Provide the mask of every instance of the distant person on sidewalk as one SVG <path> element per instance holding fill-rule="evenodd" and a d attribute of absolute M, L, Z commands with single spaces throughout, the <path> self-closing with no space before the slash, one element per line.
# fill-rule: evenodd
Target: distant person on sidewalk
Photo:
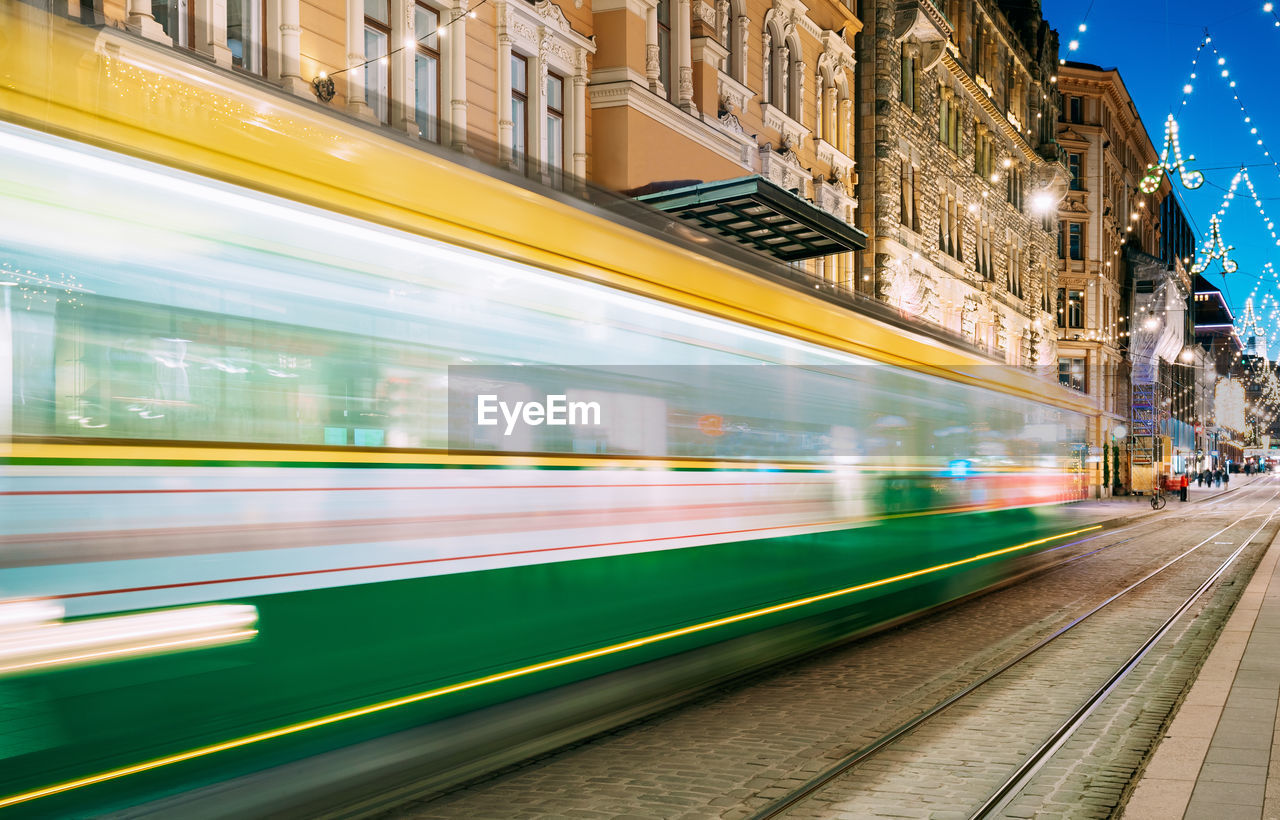
<path fill-rule="evenodd" d="M 1189 476 L 1185 473 L 1183 473 L 1180 478 L 1180 500 L 1184 502 L 1188 501 L 1189 491 Z"/>
<path fill-rule="evenodd" d="M 1224 470 L 1222 474 L 1222 481 L 1224 489 L 1229 489 L 1230 474 L 1228 470 Z"/>
<path fill-rule="evenodd" d="M 1205 471 L 1197 471 L 1197 484 L 1199 487 L 1203 487 L 1205 479 Z"/>

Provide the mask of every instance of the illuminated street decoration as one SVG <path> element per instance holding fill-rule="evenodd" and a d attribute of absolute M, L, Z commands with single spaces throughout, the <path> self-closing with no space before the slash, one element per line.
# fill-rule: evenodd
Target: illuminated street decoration
<path fill-rule="evenodd" d="M 1225 246 L 1221 237 L 1219 216 L 1215 215 L 1211 218 L 1209 236 L 1201 250 L 1202 255 L 1198 257 L 1192 268 L 1192 272 L 1199 273 L 1205 271 L 1214 259 L 1222 259 L 1223 273 L 1233 273 L 1238 269 L 1238 265 L 1228 255 L 1235 246 Z"/>
<path fill-rule="evenodd" d="M 1163 173 L 1168 172 L 1172 178 L 1173 173 L 1177 171 L 1182 185 L 1189 190 L 1199 188 L 1205 180 L 1202 173 L 1188 168 L 1187 164 L 1195 160 L 1194 154 L 1183 160 L 1178 139 L 1178 124 L 1171 113 L 1166 119 L 1164 144 L 1158 164 L 1148 166 L 1147 172 L 1139 183 L 1139 187 L 1144 193 L 1151 194 L 1157 190 Z M 1172 154 L 1173 162 L 1169 162 Z"/>

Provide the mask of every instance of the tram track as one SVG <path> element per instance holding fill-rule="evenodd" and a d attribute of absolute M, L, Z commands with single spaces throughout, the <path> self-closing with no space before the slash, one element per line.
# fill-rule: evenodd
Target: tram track
<path fill-rule="evenodd" d="M 576 808 L 589 815 L 741 819 L 776 803 L 779 791 L 801 791 L 815 772 L 826 772 L 834 757 L 842 761 L 893 733 L 899 740 L 912 737 L 911 719 L 932 705 L 960 700 L 962 716 L 980 708 L 955 697 L 956 689 L 992 676 L 988 672 L 1010 658 L 1024 655 L 1047 634 L 1062 632 L 1047 645 L 1074 642 L 1062 636 L 1094 630 L 1065 629 L 1062 613 L 1095 608 L 1097 590 L 1126 589 L 1117 599 L 1154 585 L 1147 582 L 1171 565 L 1200 564 L 1198 557 L 1280 496 L 1276 483 L 1263 480 L 1226 493 L 1142 517 L 1048 550 L 1062 558 L 1025 567 L 1011 580 L 918 617 L 913 621 L 753 674 L 626 725 L 445 790 L 404 788 L 398 796 L 357 815 L 414 818 L 501 816 L 516 805 L 524 817 L 559 817 Z M 873 768 L 849 780 L 852 789 L 881 789 L 874 779 L 904 768 L 905 751 L 877 760 L 875 753 L 844 769 Z M 921 804 L 922 809 L 980 804 L 987 792 L 965 801 Z M 965 766 L 984 757 L 971 749 Z M 1020 726 L 1007 731 L 1021 743 Z M 1027 731 L 1029 741 L 1049 734 Z M 802 817 L 825 817 L 829 814 L 799 812 Z M 687 801 L 682 811 L 671 808 L 679 800 Z"/>
<path fill-rule="evenodd" d="M 897 741 L 983 689 L 1113 604 L 1132 593 L 1244 522 L 1259 517 L 1256 512 L 1274 502 L 1280 493 L 1278 489 L 1266 499 L 1232 522 L 1070 621 L 969 685 L 835 763 L 788 793 L 775 799 L 749 816 L 749 820 L 763 820 L 787 816 L 790 810 L 810 799 L 834 782 L 893 746 Z M 1273 509 L 1224 561 L 1161 623 L 1111 676 L 1099 687 L 969 815 L 972 820 L 999 816 L 1044 765 L 1069 739 L 1173 626 L 1222 576 L 1261 532 L 1280 514 L 1280 509 Z M 1132 541 L 1138 536 L 1132 536 L 1036 569 L 1035 575 L 1042 576 L 1080 560 Z M 1170 524 L 1170 517 L 1152 518 L 1106 533 L 1112 535 L 1157 523 Z M 1239 496 L 1228 498 L 1224 494 L 1208 500 L 1207 507 L 1226 500 L 1239 501 Z M 1176 515 L 1177 519 L 1193 517 L 1189 512 Z M 1254 484 L 1245 491 L 1264 490 Z"/>

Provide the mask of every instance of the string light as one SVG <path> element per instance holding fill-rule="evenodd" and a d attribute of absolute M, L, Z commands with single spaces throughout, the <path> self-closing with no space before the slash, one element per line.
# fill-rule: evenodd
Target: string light
<path fill-rule="evenodd" d="M 1198 256 L 1197 260 L 1191 269 L 1193 273 L 1202 273 L 1214 259 L 1222 259 L 1223 273 L 1234 273 L 1238 268 L 1237 263 L 1230 259 L 1228 254 L 1235 246 L 1224 246 L 1221 236 L 1219 215 L 1215 214 L 1210 221 L 1210 231 L 1202 250 L 1203 256 Z"/>
<path fill-rule="evenodd" d="M 478 18 L 475 9 L 487 4 L 490 0 L 479 0 L 470 11 L 451 13 L 450 19 L 438 26 L 432 31 L 409 41 L 403 46 L 392 50 L 381 56 L 369 58 L 358 64 L 331 72 L 321 71 L 312 81 L 313 91 L 321 102 L 329 102 L 336 93 L 333 77 L 357 69 L 362 69 L 371 64 L 388 65 L 390 57 L 404 50 L 415 48 L 417 44 L 422 43 L 432 36 L 443 37 L 447 35 L 450 27 L 461 20 Z"/>
<path fill-rule="evenodd" d="M 1173 172 L 1177 171 L 1183 187 L 1192 190 L 1200 187 L 1204 181 L 1202 172 L 1190 170 L 1187 164 L 1195 160 L 1195 155 L 1190 155 L 1185 161 L 1182 157 L 1178 137 L 1178 124 L 1171 113 L 1165 121 L 1164 143 L 1159 162 L 1154 165 L 1149 165 L 1139 184 L 1140 191 L 1149 194 L 1154 193 L 1158 188 L 1163 174 L 1167 171 L 1172 179 Z M 1174 161 L 1170 162 L 1171 154 Z"/>

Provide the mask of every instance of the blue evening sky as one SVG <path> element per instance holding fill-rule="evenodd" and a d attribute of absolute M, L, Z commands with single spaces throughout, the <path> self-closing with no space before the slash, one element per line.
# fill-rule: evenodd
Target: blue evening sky
<path fill-rule="evenodd" d="M 1177 118 L 1183 157 L 1196 156 L 1190 167 L 1204 172 L 1205 182 L 1198 190 L 1188 190 L 1172 180 L 1202 246 L 1212 217 L 1219 210 L 1235 173 L 1244 164 L 1268 215 L 1262 219 L 1242 180 L 1222 220 L 1222 237 L 1239 269 L 1224 276 L 1220 260 L 1213 261 L 1204 275 L 1224 290 L 1239 322 L 1247 296 L 1255 294 L 1255 306 L 1266 296 L 1267 309 L 1258 313 L 1272 341 L 1271 354 L 1276 354 L 1274 309 L 1280 286 L 1263 265 L 1272 261 L 1280 269 L 1280 250 L 1270 232 L 1280 235 L 1280 164 L 1280 122 L 1276 80 L 1280 35 L 1275 14 L 1263 11 L 1264 0 L 1221 0 L 1211 3 L 1172 0 L 1043 0 L 1043 15 L 1059 33 L 1061 57 L 1118 68 L 1158 153 L 1163 145 L 1164 120 L 1170 112 Z M 1192 63 L 1207 28 L 1213 41 L 1200 52 L 1195 79 L 1190 79 Z M 1067 47 L 1073 38 L 1080 43 L 1074 52 Z M 1193 85 L 1192 93 L 1184 95 L 1185 84 Z M 1246 123 L 1241 103 L 1253 122 Z M 1275 221 L 1275 228 L 1267 229 L 1266 221 Z"/>

